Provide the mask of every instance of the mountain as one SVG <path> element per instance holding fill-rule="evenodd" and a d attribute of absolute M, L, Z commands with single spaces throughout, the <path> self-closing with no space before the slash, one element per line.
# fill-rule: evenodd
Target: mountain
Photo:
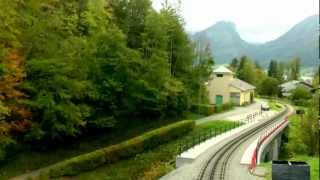
<path fill-rule="evenodd" d="M 262 66 L 267 66 L 270 60 L 274 59 L 282 61 L 288 61 L 295 57 L 300 57 L 302 61 L 302 65 L 308 67 L 313 66 L 318 60 L 319 48 L 318 29 L 319 15 L 315 15 L 307 18 L 296 25 L 283 35 L 276 40 L 260 44 L 255 44 L 247 42 L 242 39 L 237 31 L 234 23 L 225 21 L 219 22 L 205 30 L 197 33 L 192 36 L 192 39 L 196 42 L 205 45 L 209 44 L 213 54 L 215 61 L 219 64 L 229 63 L 232 58 L 246 55 L 258 61 Z"/>

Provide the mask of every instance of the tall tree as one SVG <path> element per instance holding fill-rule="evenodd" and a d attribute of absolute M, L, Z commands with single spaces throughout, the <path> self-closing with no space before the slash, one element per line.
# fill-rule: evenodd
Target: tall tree
<path fill-rule="evenodd" d="M 301 67 L 300 62 L 301 62 L 300 58 L 296 58 L 292 60 L 290 64 L 291 80 L 298 80 L 300 77 L 300 65 Z"/>
<path fill-rule="evenodd" d="M 278 76 L 278 65 L 277 61 L 273 60 L 271 60 L 269 65 L 268 72 L 268 76 L 270 77 L 277 78 Z"/>
<path fill-rule="evenodd" d="M 237 58 L 233 58 L 230 64 L 230 67 L 233 72 L 237 72 L 237 71 L 239 64 L 239 60 Z"/>
<path fill-rule="evenodd" d="M 22 44 L 22 39 L 21 24 L 23 23 L 21 15 L 19 9 L 23 8 L 23 3 L 20 1 L 11 1 L 5 0 L 0 2 L 0 7 L 3 11 L 0 12 L 0 18 L 1 22 L 5 22 L 3 26 L 0 27 L 0 96 L 0 115 L 4 120 L 3 114 L 6 115 L 5 119 L 8 124 L 10 122 L 12 130 L 22 132 L 29 128 L 30 124 L 29 118 L 31 114 L 25 106 L 20 102 L 25 98 L 25 94 L 21 91 L 20 86 L 23 82 L 25 78 L 25 57 L 23 53 Z"/>
<path fill-rule="evenodd" d="M 114 18 L 116 23 L 125 34 L 126 33 L 128 46 L 135 49 L 141 48 L 142 39 L 141 34 L 144 31 L 146 18 L 147 17 L 149 12 L 152 11 L 151 5 L 151 1 L 149 0 L 108 0 L 113 10 L 114 14 Z"/>
<path fill-rule="evenodd" d="M 285 68 L 285 64 L 283 63 L 279 63 L 279 62 L 275 60 L 271 60 L 269 65 L 268 72 L 268 76 L 274 78 L 275 78 L 280 82 L 282 82 L 284 79 Z"/>
<path fill-rule="evenodd" d="M 238 67 L 237 76 L 238 78 L 247 82 L 255 85 L 256 84 L 255 77 L 255 67 L 251 60 L 247 57 L 246 56 L 242 56 L 240 60 L 239 69 Z"/>

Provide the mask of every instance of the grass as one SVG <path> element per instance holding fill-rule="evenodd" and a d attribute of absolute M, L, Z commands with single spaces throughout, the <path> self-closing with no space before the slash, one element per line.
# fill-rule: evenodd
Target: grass
<path fill-rule="evenodd" d="M 271 162 L 266 162 L 262 163 L 258 166 L 263 168 L 266 169 L 266 173 L 267 171 L 265 178 L 265 180 L 272 180 L 272 176 L 271 171 L 272 167 L 271 169 Z"/>
<path fill-rule="evenodd" d="M 195 120 L 200 119 L 206 117 L 207 117 L 207 116 L 197 113 L 190 112 L 186 115 L 186 119 L 191 120 Z"/>
<path fill-rule="evenodd" d="M 131 138 L 141 134 L 146 131 L 160 127 L 175 122 L 172 120 L 160 121 L 154 121 L 146 123 L 145 121 L 138 120 L 132 121 L 132 118 L 130 123 L 129 119 L 125 124 L 119 124 L 113 131 L 96 133 L 76 140 L 71 142 L 66 143 L 62 146 L 56 147 L 56 146 L 49 148 L 45 150 L 34 150 L 34 148 L 30 148 L 26 145 L 16 156 L 9 158 L 7 162 L 3 164 L 0 164 L 0 180 L 5 179 L 23 174 L 37 169 L 42 168 L 63 160 L 85 153 L 90 152 L 96 149 L 108 146 Z M 124 132 L 123 129 L 127 129 Z"/>
<path fill-rule="evenodd" d="M 268 103 L 271 109 L 271 110 L 278 111 L 278 112 L 282 110 L 284 107 L 281 103 L 278 102 L 273 100 L 269 100 Z"/>
<path fill-rule="evenodd" d="M 60 179 L 78 179 L 82 180 L 89 179 L 104 179 L 108 180 L 119 179 L 138 179 L 144 180 L 157 179 L 162 176 L 171 171 L 175 169 L 175 159 L 179 152 L 179 147 L 180 143 L 192 138 L 192 137 L 209 130 L 212 130 L 230 127 L 233 125 L 233 122 L 223 121 L 212 121 L 214 122 L 205 123 L 198 126 L 192 131 L 185 136 L 178 139 L 173 140 L 168 143 L 161 145 L 156 148 L 137 155 L 135 157 L 112 164 L 108 165 L 102 166 L 93 171 L 85 172 L 79 175 L 74 177 L 70 177 L 62 178 Z"/>
<path fill-rule="evenodd" d="M 298 155 L 290 159 L 290 161 L 302 161 L 307 162 L 307 163 L 310 167 L 310 174 L 311 180 L 319 180 L 319 157 L 314 157 L 303 155 Z M 258 166 L 261 167 L 263 167 L 267 169 L 267 176 L 264 178 L 267 180 L 271 180 L 272 178 L 272 163 L 270 162 L 265 162 L 267 163 L 262 163 Z"/>

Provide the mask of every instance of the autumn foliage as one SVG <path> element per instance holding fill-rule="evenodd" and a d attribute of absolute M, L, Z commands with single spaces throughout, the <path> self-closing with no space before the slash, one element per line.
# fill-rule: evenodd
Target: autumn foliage
<path fill-rule="evenodd" d="M 28 120 L 31 116 L 31 112 L 21 104 L 20 100 L 27 96 L 20 90 L 19 91 L 19 86 L 23 81 L 26 76 L 24 66 L 24 58 L 18 50 L 9 50 L 6 57 L 4 58 L 3 63 L 6 73 L 1 77 L 0 82 L 0 99 L 9 110 L 10 115 L 6 117 L 6 122 L 11 125 L 9 126 L 12 131 L 21 132 L 25 131 L 31 127 L 31 122 Z"/>

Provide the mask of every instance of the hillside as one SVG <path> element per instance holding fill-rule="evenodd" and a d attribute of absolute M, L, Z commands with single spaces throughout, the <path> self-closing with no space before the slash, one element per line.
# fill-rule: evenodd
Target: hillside
<path fill-rule="evenodd" d="M 237 31 L 234 23 L 223 21 L 219 22 L 205 30 L 197 33 L 193 36 L 193 40 L 197 41 L 198 39 L 203 44 L 209 44 L 213 52 L 212 53 L 217 63 L 226 63 L 230 62 L 232 58 L 241 56 L 245 54 L 260 62 L 265 67 L 271 59 L 275 59 L 284 61 L 288 61 L 294 57 L 300 57 L 302 60 L 302 65 L 307 67 L 309 66 L 313 66 L 317 60 L 318 50 L 319 45 L 318 38 L 318 25 L 319 19 L 318 14 L 305 19 L 293 27 L 286 33 L 277 39 L 263 44 L 253 44 L 247 42 L 242 39 Z"/>

